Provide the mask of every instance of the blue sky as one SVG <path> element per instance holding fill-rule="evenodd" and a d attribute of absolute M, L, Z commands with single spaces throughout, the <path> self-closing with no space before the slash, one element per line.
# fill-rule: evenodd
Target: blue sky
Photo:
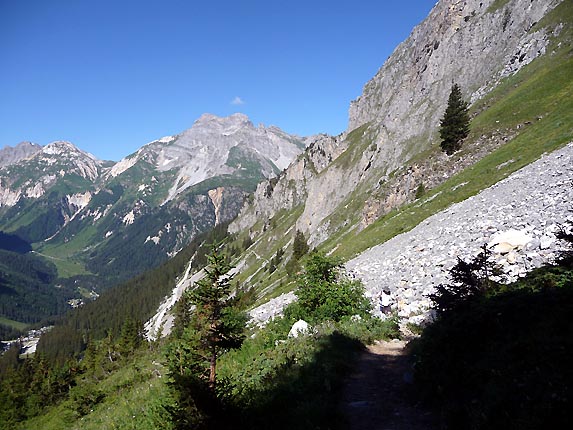
<path fill-rule="evenodd" d="M 349 1 L 277 0 L 217 1 L 203 2 L 176 0 L 0 0 L 0 148 L 27 140 L 43 145 L 55 140 L 68 140 L 101 159 L 119 160 L 150 141 L 186 130 L 204 112 L 224 116 L 243 111 L 256 124 L 277 125 L 289 133 L 309 135 L 321 132 L 336 134 L 346 130 L 349 102 L 360 95 L 363 85 L 374 75 L 394 49 L 431 10 L 436 0 L 359 0 Z"/>

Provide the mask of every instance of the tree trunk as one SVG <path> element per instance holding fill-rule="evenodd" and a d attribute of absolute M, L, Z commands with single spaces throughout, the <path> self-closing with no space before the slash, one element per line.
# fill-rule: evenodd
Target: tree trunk
<path fill-rule="evenodd" d="M 216 378 L 216 366 L 217 356 L 215 348 L 212 349 L 210 364 L 210 365 L 209 388 L 214 392 L 215 388 Z"/>

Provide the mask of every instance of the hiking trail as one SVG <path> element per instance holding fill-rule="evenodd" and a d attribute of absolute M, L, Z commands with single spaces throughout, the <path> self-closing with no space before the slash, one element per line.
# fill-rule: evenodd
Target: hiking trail
<path fill-rule="evenodd" d="M 361 352 L 355 363 L 354 369 L 346 379 L 342 392 L 340 405 L 341 411 L 347 422 L 346 428 L 353 430 L 373 429 L 386 430 L 432 430 L 438 428 L 437 420 L 432 411 L 422 405 L 416 395 L 410 358 L 405 352 L 406 342 L 401 340 L 378 341 Z"/>

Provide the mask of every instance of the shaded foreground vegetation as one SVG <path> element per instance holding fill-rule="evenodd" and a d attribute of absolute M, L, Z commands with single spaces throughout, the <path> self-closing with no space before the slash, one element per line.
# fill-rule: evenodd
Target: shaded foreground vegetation
<path fill-rule="evenodd" d="M 540 268 L 512 285 L 491 285 L 490 289 L 472 292 L 461 300 L 449 301 L 455 305 L 442 310 L 437 321 L 425 329 L 421 337 L 414 345 L 417 383 L 426 396 L 441 412 L 443 427 L 449 429 L 520 429 L 567 428 L 573 420 L 573 412 L 570 407 L 572 398 L 573 376 L 571 361 L 573 350 L 573 268 L 571 262 L 571 249 L 563 252 L 559 265 Z M 443 302 L 445 297 L 452 297 L 452 287 L 437 300 Z M 572 244 L 571 235 L 562 234 L 561 238 Z"/>

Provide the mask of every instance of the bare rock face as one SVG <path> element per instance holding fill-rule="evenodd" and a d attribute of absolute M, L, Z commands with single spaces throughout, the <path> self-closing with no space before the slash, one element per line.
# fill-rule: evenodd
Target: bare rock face
<path fill-rule="evenodd" d="M 0 167 L 2 167 L 17 163 L 20 161 L 27 159 L 31 157 L 42 149 L 42 146 L 29 142 L 22 142 L 17 145 L 13 147 L 8 146 L 0 150 Z"/>
<path fill-rule="evenodd" d="M 365 85 L 362 95 L 352 102 L 349 111 L 349 131 L 369 122 L 381 125 L 386 131 L 390 140 L 403 140 L 423 134 L 425 130 L 434 128 L 443 110 L 435 108 L 444 105 L 453 81 L 457 82 L 473 101 L 495 86 L 500 78 L 516 72 L 544 52 L 548 36 L 542 31 L 535 31 L 535 25 L 547 12 L 555 7 L 562 0 L 511 0 L 501 7 L 497 6 L 500 2 L 492 0 L 443 0 L 438 2 L 429 15 L 394 52 L 372 80 Z"/>
<path fill-rule="evenodd" d="M 235 232 L 252 227 L 259 219 L 270 219 L 281 209 L 292 209 L 306 202 L 308 192 L 306 185 L 314 182 L 319 175 L 329 166 L 331 162 L 347 149 L 347 144 L 343 136 L 333 137 L 325 135 L 312 136 L 306 152 L 298 157 L 294 162 L 277 177 L 259 184 L 252 201 L 243 208 L 241 214 L 229 227 L 231 232 Z"/>
<path fill-rule="evenodd" d="M 348 131 L 335 139 L 336 152 L 323 148 L 327 137 L 308 148 L 305 154 L 289 167 L 276 184 L 270 183 L 260 186 L 252 203 L 245 207 L 231 228 L 235 231 L 254 225 L 258 219 L 271 217 L 280 209 L 305 205 L 296 227 L 306 232 L 312 245 L 317 245 L 342 226 L 331 225 L 330 216 L 340 212 L 356 194 L 359 186 L 364 202 L 362 223 L 366 225 L 391 208 L 395 207 L 410 199 L 425 171 L 414 172 L 385 195 L 369 198 L 389 176 L 415 155 L 430 147 L 437 136 L 439 120 L 446 105 L 452 82 L 458 83 L 472 102 L 484 96 L 496 86 L 502 78 L 514 73 L 537 57 L 544 54 L 550 35 L 536 26 L 538 21 L 563 0 L 510 0 L 505 2 L 497 0 L 440 0 L 429 15 L 393 53 L 372 80 L 365 85 L 362 95 L 350 104 Z M 318 169 L 311 152 L 315 148 L 325 149 L 333 161 Z M 430 185 L 444 181 L 438 177 L 429 179 Z M 405 186 L 406 190 L 396 189 Z"/>

